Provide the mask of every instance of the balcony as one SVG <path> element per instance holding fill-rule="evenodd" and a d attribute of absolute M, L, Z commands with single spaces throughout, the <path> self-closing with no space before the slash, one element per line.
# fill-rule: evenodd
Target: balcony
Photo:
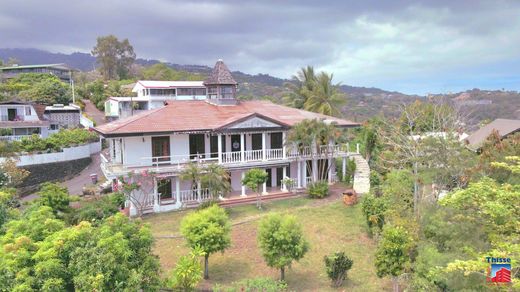
<path fill-rule="evenodd" d="M 0 121 L 4 122 L 9 121 L 23 121 L 25 120 L 25 116 L 23 115 L 16 115 L 13 117 L 14 116 L 4 115 L 0 115 Z"/>
<path fill-rule="evenodd" d="M 321 159 L 336 157 L 346 157 L 346 156 L 359 153 L 359 146 L 356 147 L 356 151 L 350 151 L 350 147 L 348 143 L 339 145 L 324 145 L 313 151 L 308 147 L 303 147 L 299 149 L 290 149 L 285 151 L 285 156 L 283 148 L 277 149 L 253 150 L 230 152 L 224 152 L 220 154 L 220 159 L 218 153 L 210 153 L 195 155 L 190 159 L 190 155 L 179 155 L 152 157 L 141 157 L 141 162 L 134 164 L 123 164 L 111 161 L 101 153 L 101 166 L 103 171 L 107 177 L 114 177 L 124 175 L 131 171 L 135 172 L 150 171 L 158 173 L 163 173 L 168 172 L 177 173 L 183 170 L 188 163 L 193 162 L 197 162 L 202 164 L 213 163 L 217 163 L 227 168 L 250 166 L 256 166 L 260 167 L 271 164 L 288 162 L 296 160 Z"/>

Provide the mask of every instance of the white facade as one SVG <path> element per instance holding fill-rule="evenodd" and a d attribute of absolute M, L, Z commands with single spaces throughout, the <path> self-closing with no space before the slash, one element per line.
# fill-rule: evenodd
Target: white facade
<path fill-rule="evenodd" d="M 14 102 L 6 103 L 0 104 L 0 140 L 6 140 L 10 141 L 15 140 L 19 140 L 28 135 L 37 134 L 43 137 L 47 137 L 49 133 L 49 123 L 46 121 L 41 121 L 33 105 Z"/>
<path fill-rule="evenodd" d="M 207 90 L 202 81 L 155 81 L 139 80 L 131 91 L 136 93 L 137 97 L 110 97 L 105 103 L 105 115 L 112 119 L 124 118 L 139 113 L 143 111 L 163 107 L 164 103 L 170 100 L 201 100 L 206 99 Z"/>
<path fill-rule="evenodd" d="M 210 197 L 210 190 L 199 189 L 188 181 L 181 180 L 180 175 L 189 162 L 195 162 L 204 165 L 211 163 L 222 165 L 229 172 L 232 192 L 237 195 L 246 196 L 251 194 L 252 190 L 248 190 L 241 182 L 245 172 L 252 168 L 265 169 L 269 175 L 269 181 L 262 187 L 262 193 L 287 191 L 288 187 L 281 184 L 284 177 L 293 179 L 295 188 L 305 188 L 309 181 L 317 180 L 317 176 L 307 172 L 307 165 L 311 165 L 315 172 L 319 171 L 316 161 L 328 161 L 330 167 L 323 176 L 331 183 L 336 180 L 336 171 L 335 162 L 336 158 L 343 158 L 343 164 L 351 153 L 348 145 L 325 145 L 314 151 L 310 149 L 292 149 L 285 144 L 287 129 L 280 129 L 278 124 L 257 117 L 233 125 L 219 133 L 175 133 L 164 135 L 149 135 L 107 138 L 109 149 L 109 157 L 102 156 L 102 169 L 108 180 L 116 180 L 131 173 L 133 178 L 139 177 L 153 186 L 144 196 L 149 204 L 150 211 L 159 212 L 176 209 L 192 204 L 196 204 Z M 163 189 L 167 193 L 161 193 L 159 183 L 169 185 Z M 153 172 L 153 176 L 144 175 Z M 258 131 L 253 128 L 258 125 Z"/>

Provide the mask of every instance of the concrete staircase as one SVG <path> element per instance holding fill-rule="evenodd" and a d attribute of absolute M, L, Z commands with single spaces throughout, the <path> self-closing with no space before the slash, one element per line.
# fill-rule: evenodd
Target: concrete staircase
<path fill-rule="evenodd" d="M 369 192 L 370 188 L 370 169 L 367 161 L 361 155 L 357 154 L 352 156 L 356 165 L 356 169 L 354 173 L 354 177 L 353 188 L 357 194 L 365 194 Z"/>

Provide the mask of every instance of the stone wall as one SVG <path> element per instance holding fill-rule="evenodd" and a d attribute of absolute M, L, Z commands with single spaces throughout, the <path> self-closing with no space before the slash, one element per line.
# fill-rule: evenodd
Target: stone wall
<path fill-rule="evenodd" d="M 30 172 L 30 174 L 18 188 L 21 196 L 33 193 L 39 188 L 39 184 L 46 182 L 65 181 L 77 175 L 91 163 L 92 159 L 88 156 L 87 158 L 53 163 L 41 164 L 26 166 L 22 167 Z"/>

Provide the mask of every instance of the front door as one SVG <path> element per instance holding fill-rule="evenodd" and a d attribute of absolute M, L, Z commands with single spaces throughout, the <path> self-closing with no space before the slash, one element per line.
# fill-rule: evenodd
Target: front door
<path fill-rule="evenodd" d="M 276 133 L 271 133 L 271 149 L 279 149 L 283 148 L 282 132 L 278 132 Z"/>
<path fill-rule="evenodd" d="M 240 141 L 241 143 L 240 135 L 231 135 L 231 150 L 232 152 L 236 152 L 241 150 L 241 148 Z"/>
<path fill-rule="evenodd" d="M 160 198 L 163 199 L 169 199 L 173 198 L 172 194 L 172 183 L 170 178 L 167 178 L 163 179 L 159 179 L 157 182 L 157 190 L 160 195 Z"/>
<path fill-rule="evenodd" d="M 220 137 L 212 135 L 214 136 L 210 136 L 210 157 L 213 158 L 217 158 L 218 156 L 218 138 Z"/>
<path fill-rule="evenodd" d="M 251 138 L 252 140 L 252 150 L 262 150 L 262 134 L 260 133 L 255 133 L 257 134 L 252 134 Z"/>
<path fill-rule="evenodd" d="M 266 171 L 268 175 L 266 183 L 267 188 L 268 187 L 272 187 L 272 170 L 273 169 L 270 168 L 266 169 Z"/>
<path fill-rule="evenodd" d="M 17 113 L 16 109 L 10 109 L 6 110 L 8 111 L 8 121 L 14 121 L 16 118 L 16 113 Z"/>
<path fill-rule="evenodd" d="M 158 137 L 152 137 L 152 156 L 154 157 L 153 161 L 156 162 L 169 161 L 170 159 L 170 137 L 168 136 L 162 136 Z"/>
<path fill-rule="evenodd" d="M 205 139 L 204 134 L 191 134 L 190 133 L 189 138 L 190 159 L 193 159 L 197 157 L 198 154 L 200 158 L 201 157 L 204 158 L 205 150 Z"/>

